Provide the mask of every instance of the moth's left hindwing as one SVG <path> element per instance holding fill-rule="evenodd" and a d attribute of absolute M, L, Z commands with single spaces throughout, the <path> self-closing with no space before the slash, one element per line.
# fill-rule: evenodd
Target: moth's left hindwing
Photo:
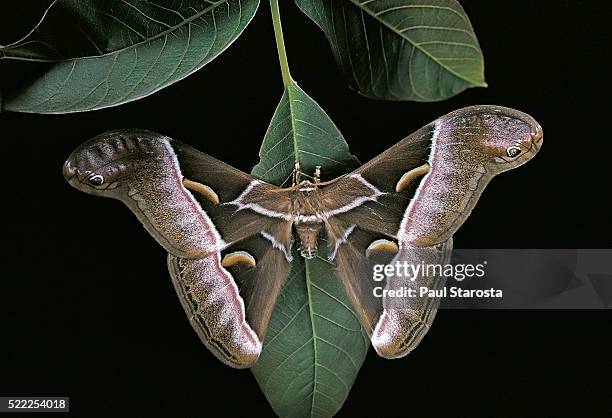
<path fill-rule="evenodd" d="M 287 274 L 291 250 L 291 223 L 282 216 L 273 216 L 287 210 L 289 198 L 280 188 L 262 182 L 184 144 L 148 131 L 122 130 L 105 133 L 92 139 L 74 151 L 64 166 L 64 175 L 75 188 L 92 194 L 115 198 L 126 204 L 144 225 L 147 230 L 169 253 L 168 262 L 172 280 L 191 323 L 206 346 L 224 363 L 239 368 L 251 366 L 258 358 L 272 308 Z M 240 293 L 235 278 L 228 269 L 249 282 Z"/>

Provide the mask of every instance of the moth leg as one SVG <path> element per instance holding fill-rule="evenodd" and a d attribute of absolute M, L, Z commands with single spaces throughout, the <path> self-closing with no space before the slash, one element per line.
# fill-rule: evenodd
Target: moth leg
<path fill-rule="evenodd" d="M 398 192 L 402 191 L 405 187 L 416 179 L 426 174 L 430 171 L 431 167 L 428 162 L 424 164 L 409 171 L 404 173 L 400 179 L 397 183 L 395 188 L 397 193 Z"/>
<path fill-rule="evenodd" d="M 215 204 L 219 204 L 219 198 L 215 191 L 207 185 L 184 178 L 183 181 L 183 186 L 189 190 L 196 192 L 206 198 L 210 201 Z"/>
<path fill-rule="evenodd" d="M 320 183 L 321 171 L 321 167 L 322 166 L 319 165 L 315 166 L 315 170 L 313 179 L 313 183 L 317 184 Z"/>
<path fill-rule="evenodd" d="M 256 261 L 254 257 L 249 253 L 245 251 L 236 251 L 231 253 L 224 256 L 221 265 L 224 267 L 228 267 L 237 264 L 244 264 L 250 267 L 256 267 Z"/>
<path fill-rule="evenodd" d="M 389 240 L 383 239 L 377 239 L 368 246 L 366 250 L 366 256 L 369 257 L 374 253 L 380 251 L 390 253 L 398 253 L 399 249 L 398 245 L 394 242 Z"/>

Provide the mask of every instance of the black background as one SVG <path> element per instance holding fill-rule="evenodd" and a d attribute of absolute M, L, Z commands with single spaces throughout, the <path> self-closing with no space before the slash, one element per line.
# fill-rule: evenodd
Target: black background
<path fill-rule="evenodd" d="M 245 33 L 220 57 L 195 75 L 141 101 L 97 112 L 59 116 L 0 114 L 0 145 L 2 149 L 2 273 L 0 281 L 0 395 L 72 396 L 72 417 L 141 416 L 169 417 L 274 415 L 250 372 L 230 370 L 208 353 L 188 324 L 167 274 L 164 253 L 121 203 L 76 192 L 61 177 L 62 161 L 83 141 L 108 129 L 136 127 L 157 131 L 182 140 L 247 172 L 256 163 L 259 146 L 282 90 L 268 6 L 266 1 Z M 611 248 L 612 217 L 604 196 L 610 196 L 610 20 L 612 13 L 606 1 L 463 1 L 485 53 L 488 89 L 473 89 L 445 102 L 429 104 L 372 101 L 349 90 L 336 68 L 322 33 L 290 2 L 281 2 L 288 51 L 294 79 L 329 113 L 356 154 L 364 162 L 432 119 L 462 106 L 488 103 L 514 107 L 533 115 L 545 129 L 543 152 L 523 167 L 494 180 L 455 239 L 456 248 Z M 433 328 L 416 351 L 403 360 L 385 361 L 371 351 L 339 416 L 456 416 L 543 417 L 612 415 L 611 314 L 607 311 L 440 311 Z M 4 82 L 10 82 L 12 66 L 4 68 Z"/>

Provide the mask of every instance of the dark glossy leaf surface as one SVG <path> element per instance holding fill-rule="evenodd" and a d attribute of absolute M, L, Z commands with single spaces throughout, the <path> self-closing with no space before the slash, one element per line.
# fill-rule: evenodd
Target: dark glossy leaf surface
<path fill-rule="evenodd" d="M 135 0 L 58 0 L 51 4 L 38 24 L 24 39 L 0 48 L 0 58 L 24 61 L 21 65 L 34 65 L 25 61 L 48 62 L 44 65 L 38 64 L 35 78 L 25 80 L 3 92 L 3 110 L 37 113 L 65 113 L 94 110 L 118 105 L 147 96 L 193 73 L 214 59 L 240 35 L 257 10 L 259 0 L 231 0 L 178 2 L 171 0 L 141 1 Z"/>
<path fill-rule="evenodd" d="M 295 0 L 300 9 L 322 29 L 329 42 L 336 61 L 352 87 L 364 95 L 373 98 L 392 100 L 434 101 L 446 99 L 468 88 L 485 86 L 483 55 L 468 16 L 456 0 L 382 0 L 376 1 L 354 0 Z"/>

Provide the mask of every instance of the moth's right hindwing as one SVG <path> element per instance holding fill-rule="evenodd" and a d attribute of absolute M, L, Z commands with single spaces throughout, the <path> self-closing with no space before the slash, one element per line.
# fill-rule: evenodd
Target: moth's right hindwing
<path fill-rule="evenodd" d="M 206 346 L 223 362 L 233 367 L 249 367 L 257 360 L 271 311 L 286 275 L 288 262 L 284 254 L 290 250 L 291 229 L 286 227 L 286 220 L 243 208 L 234 200 L 241 196 L 248 199 L 247 189 L 272 208 L 263 209 L 282 212 L 287 201 L 280 192 L 269 199 L 265 196 L 271 191 L 279 189 L 274 186 L 256 181 L 248 175 L 186 145 L 158 134 L 146 131 L 120 130 L 99 135 L 74 151 L 64 166 L 64 175 L 72 186 L 88 193 L 118 199 L 127 205 L 143 224 L 147 230 L 169 254 L 168 265 L 175 288 L 192 325 Z M 224 266 L 222 251 L 252 236 L 258 236 L 257 248 L 243 247 L 244 257 L 229 257 L 228 264 L 252 259 L 254 265 L 242 269 L 256 281 L 266 285 L 251 286 L 244 292 L 245 304 L 232 274 Z M 245 306 L 257 305 L 262 314 L 245 310 Z M 280 236 L 260 237 L 263 230 Z M 250 324 L 251 319 L 256 325 L 257 333 Z M 250 301 L 257 294 L 258 301 Z"/>

